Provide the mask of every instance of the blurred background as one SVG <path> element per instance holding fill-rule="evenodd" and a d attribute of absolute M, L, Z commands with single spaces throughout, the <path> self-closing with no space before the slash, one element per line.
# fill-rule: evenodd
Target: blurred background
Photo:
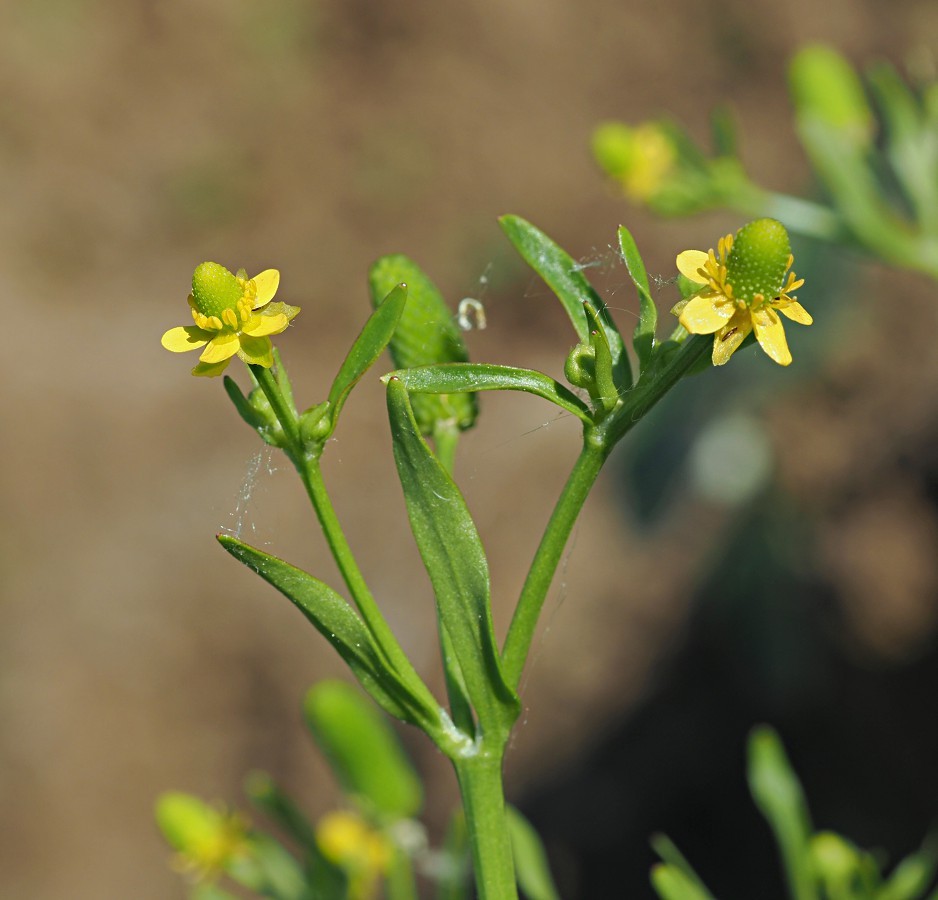
<path fill-rule="evenodd" d="M 292 473 L 239 420 L 217 381 L 191 379 L 191 360 L 163 352 L 159 335 L 189 319 L 184 297 L 199 261 L 282 271 L 280 298 L 304 309 L 280 346 L 304 407 L 319 401 L 368 311 L 366 268 L 380 254 L 402 251 L 419 261 L 451 300 L 482 299 L 490 327 L 467 336 L 474 359 L 540 368 L 558 377 L 573 336 L 558 305 L 515 257 L 495 221 L 505 211 L 528 217 L 582 262 L 626 332 L 636 301 L 612 245 L 620 221 L 634 232 L 651 272 L 670 279 L 676 251 L 708 247 L 742 222 L 725 213 L 666 223 L 626 206 L 590 161 L 589 134 L 603 118 L 636 121 L 668 112 L 704 140 L 710 108 L 726 99 L 738 112 L 749 171 L 770 189 L 810 192 L 809 173 L 790 124 L 784 67 L 805 41 L 830 41 L 858 65 L 938 48 L 938 6 L 929 0 L 745 0 L 400 2 L 9 0 L 0 6 L 0 260 L 10 327 L 3 354 L 0 585 L 0 897 L 165 899 L 186 894 L 151 820 L 155 795 L 172 787 L 239 805 L 242 777 L 254 767 L 274 773 L 315 816 L 335 803 L 336 789 L 301 725 L 299 701 L 314 680 L 344 674 L 338 659 L 286 601 L 225 555 L 212 536 L 226 529 L 339 584 Z M 544 833 L 565 898 L 648 897 L 649 833 L 667 830 L 720 897 L 771 898 L 779 881 L 770 836 L 745 794 L 744 743 L 749 727 L 766 720 L 778 728 L 804 781 L 817 823 L 896 856 L 914 849 L 938 813 L 938 649 L 938 485 L 934 284 L 803 243 L 795 246 L 814 329 L 788 328 L 796 363 L 782 372 L 751 348 L 729 367 L 682 384 L 612 460 L 576 531 L 548 602 L 523 685 L 524 712 L 508 761 L 508 793 Z M 577 452 L 578 428 L 529 397 L 485 397 L 479 427 L 465 438 L 457 472 L 490 553 L 500 634 L 554 499 Z M 380 383 L 369 377 L 354 394 L 323 464 L 340 514 L 390 621 L 429 682 L 441 688 L 429 589 L 408 533 L 390 456 Z M 454 804 L 455 785 L 442 760 L 414 732 L 401 732 L 430 786 L 426 819 L 435 837 Z M 657 296 L 664 315 L 677 296 L 662 282 Z"/>

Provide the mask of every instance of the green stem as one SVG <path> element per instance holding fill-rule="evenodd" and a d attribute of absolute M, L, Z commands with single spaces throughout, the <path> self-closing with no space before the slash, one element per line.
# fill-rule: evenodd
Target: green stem
<path fill-rule="evenodd" d="M 586 431 L 584 446 L 553 511 L 527 576 L 502 651 L 503 668 L 509 685 L 517 689 L 530 647 L 541 609 L 575 521 L 606 459 L 614 446 L 697 362 L 712 346 L 712 335 L 692 335 L 675 350 L 667 364 L 655 374 L 647 386 L 640 385 L 625 394 L 619 408 L 600 424 Z"/>
<path fill-rule="evenodd" d="M 607 448 L 587 440 L 557 502 L 537 550 L 523 587 L 502 651 L 502 662 L 506 680 L 511 687 L 517 689 L 533 637 L 539 615 L 568 538 L 577 517 L 608 455 Z"/>
<path fill-rule="evenodd" d="M 365 624 L 384 654 L 387 661 L 434 710 L 439 704 L 417 674 L 386 621 L 368 587 L 341 526 L 324 483 L 317 455 L 307 451 L 300 436 L 296 415 L 285 400 L 270 370 L 252 364 L 251 369 L 268 399 L 289 441 L 288 447 L 284 448 L 301 478 L 333 557 L 356 606 Z"/>
<path fill-rule="evenodd" d="M 510 836 L 508 828 L 502 779 L 502 752 L 495 755 L 482 752 L 454 762 L 464 809 L 473 858 L 478 900 L 517 900 L 517 890 Z"/>
<path fill-rule="evenodd" d="M 418 896 L 416 881 L 410 856 L 405 850 L 395 846 L 387 875 L 387 900 L 417 900 Z"/>

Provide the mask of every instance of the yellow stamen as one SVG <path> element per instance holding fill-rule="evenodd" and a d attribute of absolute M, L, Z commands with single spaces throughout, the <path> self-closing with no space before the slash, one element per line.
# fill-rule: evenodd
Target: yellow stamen
<path fill-rule="evenodd" d="M 232 309 L 225 309 L 222 314 L 222 318 L 225 324 L 232 328 L 237 328 L 239 324 L 238 317 Z"/>

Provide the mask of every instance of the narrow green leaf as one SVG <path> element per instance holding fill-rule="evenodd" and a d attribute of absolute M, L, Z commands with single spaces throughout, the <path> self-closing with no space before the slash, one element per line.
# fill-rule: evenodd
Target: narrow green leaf
<path fill-rule="evenodd" d="M 226 550 L 286 596 L 341 655 L 365 689 L 385 711 L 398 718 L 420 727 L 432 736 L 439 731 L 438 713 L 401 679 L 398 673 L 390 668 L 360 617 L 344 599 L 325 584 L 302 570 L 227 535 L 219 535 L 217 539 Z"/>
<path fill-rule="evenodd" d="M 895 868 L 876 895 L 876 900 L 915 900 L 923 896 L 933 881 L 938 870 L 938 841 L 933 834 L 920 850 L 905 857 Z"/>
<path fill-rule="evenodd" d="M 595 387 L 602 407 L 607 411 L 611 410 L 616 404 L 619 398 L 613 377 L 611 350 L 604 330 L 595 310 L 589 302 L 585 302 L 584 307 L 591 330 L 590 337 L 590 344 L 594 352 L 594 367 Z"/>
<path fill-rule="evenodd" d="M 654 888 L 661 900 L 713 900 L 709 892 L 701 892 L 695 883 L 689 879 L 680 869 L 664 864 L 660 864 L 653 867 L 651 874 L 651 881 Z"/>
<path fill-rule="evenodd" d="M 562 303 L 575 329 L 581 343 L 589 343 L 589 329 L 583 307 L 584 301 L 589 301 L 598 312 L 611 349 L 615 382 L 618 391 L 626 391 L 632 382 L 631 369 L 621 336 L 604 303 L 571 257 L 545 234 L 524 219 L 514 215 L 505 215 L 499 221 L 504 231 L 521 256 L 543 279 Z"/>
<path fill-rule="evenodd" d="M 655 834 L 651 840 L 651 845 L 655 851 L 667 865 L 668 868 L 680 874 L 683 884 L 693 887 L 697 892 L 696 896 L 709 900 L 713 900 L 712 896 L 693 868 L 676 846 L 665 834 Z M 673 876 L 663 876 L 667 878 Z"/>
<path fill-rule="evenodd" d="M 460 666 L 469 696 L 485 733 L 506 733 L 520 709 L 517 696 L 504 679 L 493 629 L 490 604 L 488 564 L 477 531 L 461 494 L 452 479 L 434 456 L 421 436 L 409 402 L 406 387 L 399 379 L 391 379 L 387 386 L 388 409 L 395 459 L 406 502 L 411 528 L 434 589 L 438 612 Z"/>
<path fill-rule="evenodd" d="M 257 809 L 264 813 L 305 851 L 311 853 L 318 852 L 314 829 L 311 823 L 291 798 L 282 790 L 267 772 L 255 771 L 249 774 L 245 782 L 245 792 L 248 798 Z"/>
<path fill-rule="evenodd" d="M 331 387 L 328 397 L 331 428 L 335 428 L 339 414 L 346 399 L 352 389 L 379 357 L 391 340 L 407 302 L 407 287 L 400 284 L 395 286 L 377 306 L 349 351 Z"/>
<path fill-rule="evenodd" d="M 308 690 L 304 703 L 305 720 L 314 738 L 328 760 L 344 792 L 363 804 L 368 814 L 392 821 L 415 816 L 423 804 L 423 789 L 419 779 L 389 723 L 357 689 L 342 681 L 326 680 L 318 683 Z"/>
<path fill-rule="evenodd" d="M 509 805 L 506 809 L 508 828 L 510 833 L 517 880 L 520 888 L 528 900 L 560 900 L 560 895 L 554 883 L 550 870 L 546 852 L 537 831 L 525 817 L 515 808 Z"/>
<path fill-rule="evenodd" d="M 817 900 L 818 894 L 810 859 L 810 838 L 812 830 L 808 808 L 801 786 L 791 767 L 777 734 L 768 726 L 760 726 L 750 734 L 748 750 L 748 779 L 751 792 L 757 806 L 770 824 L 779 846 L 793 900 Z"/>
<path fill-rule="evenodd" d="M 590 411 L 586 404 L 562 384 L 542 373 L 532 370 L 492 364 L 458 363 L 402 369 L 383 376 L 382 380 L 386 383 L 392 378 L 398 378 L 405 386 L 409 393 L 419 392 L 442 393 L 465 391 L 513 390 L 527 392 L 546 399 L 587 423 L 591 423 Z"/>
<path fill-rule="evenodd" d="M 396 284 L 407 285 L 408 300 L 388 347 L 396 368 L 406 368 L 443 363 L 468 362 L 468 352 L 453 314 L 437 287 L 416 263 L 401 253 L 383 257 L 376 261 L 369 272 L 369 282 L 372 302 L 376 306 Z M 479 414 L 475 397 L 467 392 L 436 396 L 422 395 L 413 397 L 412 405 L 423 436 L 432 435 L 439 420 L 454 420 L 462 431 L 472 426 Z"/>
<path fill-rule="evenodd" d="M 271 836 L 256 830 L 249 837 L 250 849 L 247 854 L 233 856 L 226 868 L 226 874 L 233 880 L 247 889 L 272 900 L 308 900 L 305 877 L 302 868 L 295 858 L 276 840 Z"/>
<path fill-rule="evenodd" d="M 657 324 L 657 308 L 651 296 L 646 268 L 633 237 L 625 226 L 619 226 L 618 233 L 620 247 L 629 275 L 638 292 L 639 300 L 639 320 L 633 333 L 633 345 L 638 357 L 640 373 L 644 374 L 650 366 L 655 345 L 655 336 Z"/>

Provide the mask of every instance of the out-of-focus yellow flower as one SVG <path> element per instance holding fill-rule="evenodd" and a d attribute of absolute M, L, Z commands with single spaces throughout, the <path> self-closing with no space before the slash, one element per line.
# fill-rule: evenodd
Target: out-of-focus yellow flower
<path fill-rule="evenodd" d="M 243 814 L 228 812 L 223 808 L 210 805 L 193 796 L 178 792 L 163 794 L 157 805 L 157 821 L 166 839 L 179 852 L 173 863 L 176 869 L 189 875 L 196 881 L 212 880 L 222 874 L 233 861 L 250 853 L 249 822 Z"/>
<path fill-rule="evenodd" d="M 199 363 L 191 372 L 198 376 L 219 376 L 224 370 L 236 353 L 244 362 L 269 368 L 273 365 L 272 346 L 269 336 L 283 332 L 301 309 L 282 303 L 271 303 L 279 284 L 279 271 L 270 268 L 249 279 L 243 269 L 235 275 L 217 263 L 205 262 L 196 268 L 193 277 L 193 289 L 188 299 L 195 325 L 171 328 L 162 337 L 162 346 L 173 352 L 185 352 L 204 347 Z"/>
<path fill-rule="evenodd" d="M 774 219 L 761 219 L 747 224 L 734 236 L 729 234 L 719 240 L 717 251 L 686 250 L 677 256 L 677 267 L 686 278 L 703 287 L 692 296 L 678 303 L 672 310 L 690 334 L 715 334 L 712 355 L 713 365 L 724 365 L 752 331 L 763 350 L 778 364 L 788 366 L 792 359 L 779 313 L 800 324 L 810 325 L 814 320 L 791 293 L 805 283 L 789 270 L 793 262 L 788 235 L 783 225 Z"/>
<path fill-rule="evenodd" d="M 602 168 L 619 181 L 630 200 L 637 203 L 647 202 L 657 194 L 675 168 L 677 160 L 677 154 L 672 141 L 657 122 L 648 122 L 632 127 L 619 123 L 612 122 L 601 125 L 596 131 L 593 138 L 593 151 Z"/>
<path fill-rule="evenodd" d="M 316 827 L 316 840 L 324 856 L 344 870 L 349 877 L 349 900 L 369 900 L 376 896 L 380 877 L 388 870 L 393 852 L 393 847 L 388 837 L 373 828 L 359 815 L 350 811 L 332 811 L 319 820 Z"/>

